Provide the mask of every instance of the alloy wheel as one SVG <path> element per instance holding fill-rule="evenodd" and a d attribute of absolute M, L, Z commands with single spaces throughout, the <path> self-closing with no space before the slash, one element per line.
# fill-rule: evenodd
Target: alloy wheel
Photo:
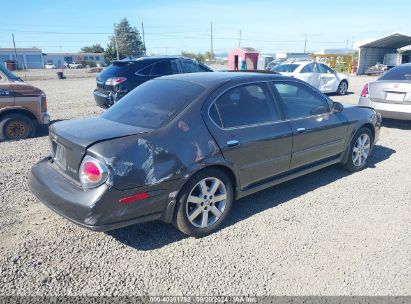
<path fill-rule="evenodd" d="M 227 198 L 227 191 L 226 187 L 222 181 L 215 177 L 208 177 L 199 181 L 192 189 L 187 197 L 186 214 L 189 222 L 194 226 L 198 228 L 206 228 L 217 222 L 225 210 Z"/>
<path fill-rule="evenodd" d="M 352 153 L 352 158 L 353 164 L 357 167 L 362 167 L 365 163 L 370 153 L 371 143 L 370 137 L 366 134 L 361 134 L 356 141 L 353 148 Z"/>
<path fill-rule="evenodd" d="M 338 88 L 338 93 L 341 95 L 345 95 L 348 89 L 347 83 L 344 81 L 342 82 L 341 82 Z"/>

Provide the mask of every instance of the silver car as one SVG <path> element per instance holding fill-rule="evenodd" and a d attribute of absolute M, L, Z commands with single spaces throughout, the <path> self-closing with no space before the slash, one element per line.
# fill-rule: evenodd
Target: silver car
<path fill-rule="evenodd" d="M 404 120 L 411 120 L 411 63 L 406 63 L 393 68 L 380 77 L 377 81 L 366 84 L 363 89 L 358 104 L 372 107 L 385 118 L 388 118 Z"/>

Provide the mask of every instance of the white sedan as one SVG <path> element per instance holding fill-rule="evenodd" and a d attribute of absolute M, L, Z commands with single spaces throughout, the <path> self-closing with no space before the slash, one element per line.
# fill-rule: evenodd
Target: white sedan
<path fill-rule="evenodd" d="M 326 65 L 321 63 L 306 61 L 300 61 L 302 62 L 283 63 L 273 68 L 272 71 L 279 73 L 283 75 L 297 78 L 303 80 L 324 93 L 336 93 L 340 95 L 345 95 L 348 90 L 348 77 L 344 74 L 338 73 Z"/>

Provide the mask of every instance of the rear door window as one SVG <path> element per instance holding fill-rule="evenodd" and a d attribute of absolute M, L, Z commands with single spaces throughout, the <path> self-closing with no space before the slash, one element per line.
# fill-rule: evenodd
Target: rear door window
<path fill-rule="evenodd" d="M 161 127 L 169 121 L 192 101 L 204 92 L 205 87 L 189 82 L 174 80 L 168 80 L 156 79 L 144 83 L 136 88 L 116 103 L 104 113 L 102 115 L 103 118 L 121 123 L 145 128 L 156 129 Z"/>
<path fill-rule="evenodd" d="M 395 67 L 391 69 L 378 79 L 381 80 L 395 80 L 393 81 L 400 80 L 411 80 L 411 64 L 409 65 L 404 65 Z"/>
<path fill-rule="evenodd" d="M 314 71 L 314 64 L 312 63 L 308 64 L 301 70 L 301 73 L 313 73 Z"/>
<path fill-rule="evenodd" d="M 175 62 L 170 60 L 162 60 L 164 61 L 159 61 L 154 63 L 139 71 L 138 70 L 138 74 L 148 76 L 161 76 L 170 75 L 178 73 L 178 71 L 177 66 Z"/>
<path fill-rule="evenodd" d="M 329 74 L 333 74 L 335 73 L 334 70 L 333 70 L 327 66 L 323 64 L 317 64 L 318 70 L 319 68 L 319 73 Z"/>
<path fill-rule="evenodd" d="M 206 67 L 203 65 L 191 60 L 184 60 L 183 63 L 183 65 L 185 73 L 189 73 L 204 72 L 210 72 L 210 69 Z"/>
<path fill-rule="evenodd" d="M 266 83 L 255 83 L 238 86 L 229 90 L 219 97 L 210 109 L 210 116 L 216 124 L 222 128 L 230 128 L 255 125 L 260 124 L 274 122 L 280 119 L 280 115 L 271 96 L 270 92 Z"/>

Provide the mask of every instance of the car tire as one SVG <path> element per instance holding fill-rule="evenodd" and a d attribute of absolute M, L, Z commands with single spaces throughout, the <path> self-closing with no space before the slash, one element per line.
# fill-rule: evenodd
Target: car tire
<path fill-rule="evenodd" d="M 346 95 L 348 90 L 348 82 L 344 80 L 342 81 L 341 81 L 337 89 L 338 96 L 339 95 Z"/>
<path fill-rule="evenodd" d="M 373 137 L 372 133 L 370 129 L 366 127 L 361 127 L 356 133 L 351 141 L 350 145 L 347 152 L 347 160 L 343 164 L 344 168 L 351 172 L 355 172 L 359 171 L 363 169 L 367 166 L 367 162 L 370 156 L 372 150 L 373 144 Z"/>
<path fill-rule="evenodd" d="M 193 176 L 184 186 L 177 199 L 178 204 L 175 217 L 173 223 L 176 228 L 189 236 L 200 237 L 207 235 L 216 231 L 228 215 L 231 209 L 234 199 L 232 182 L 228 176 L 220 170 L 215 168 L 209 168 L 201 171 Z"/>
<path fill-rule="evenodd" d="M 4 117 L 0 120 L 0 140 L 17 140 L 32 137 L 35 135 L 36 127 L 34 123 L 31 119 L 24 115 L 18 114 L 11 114 Z"/>

